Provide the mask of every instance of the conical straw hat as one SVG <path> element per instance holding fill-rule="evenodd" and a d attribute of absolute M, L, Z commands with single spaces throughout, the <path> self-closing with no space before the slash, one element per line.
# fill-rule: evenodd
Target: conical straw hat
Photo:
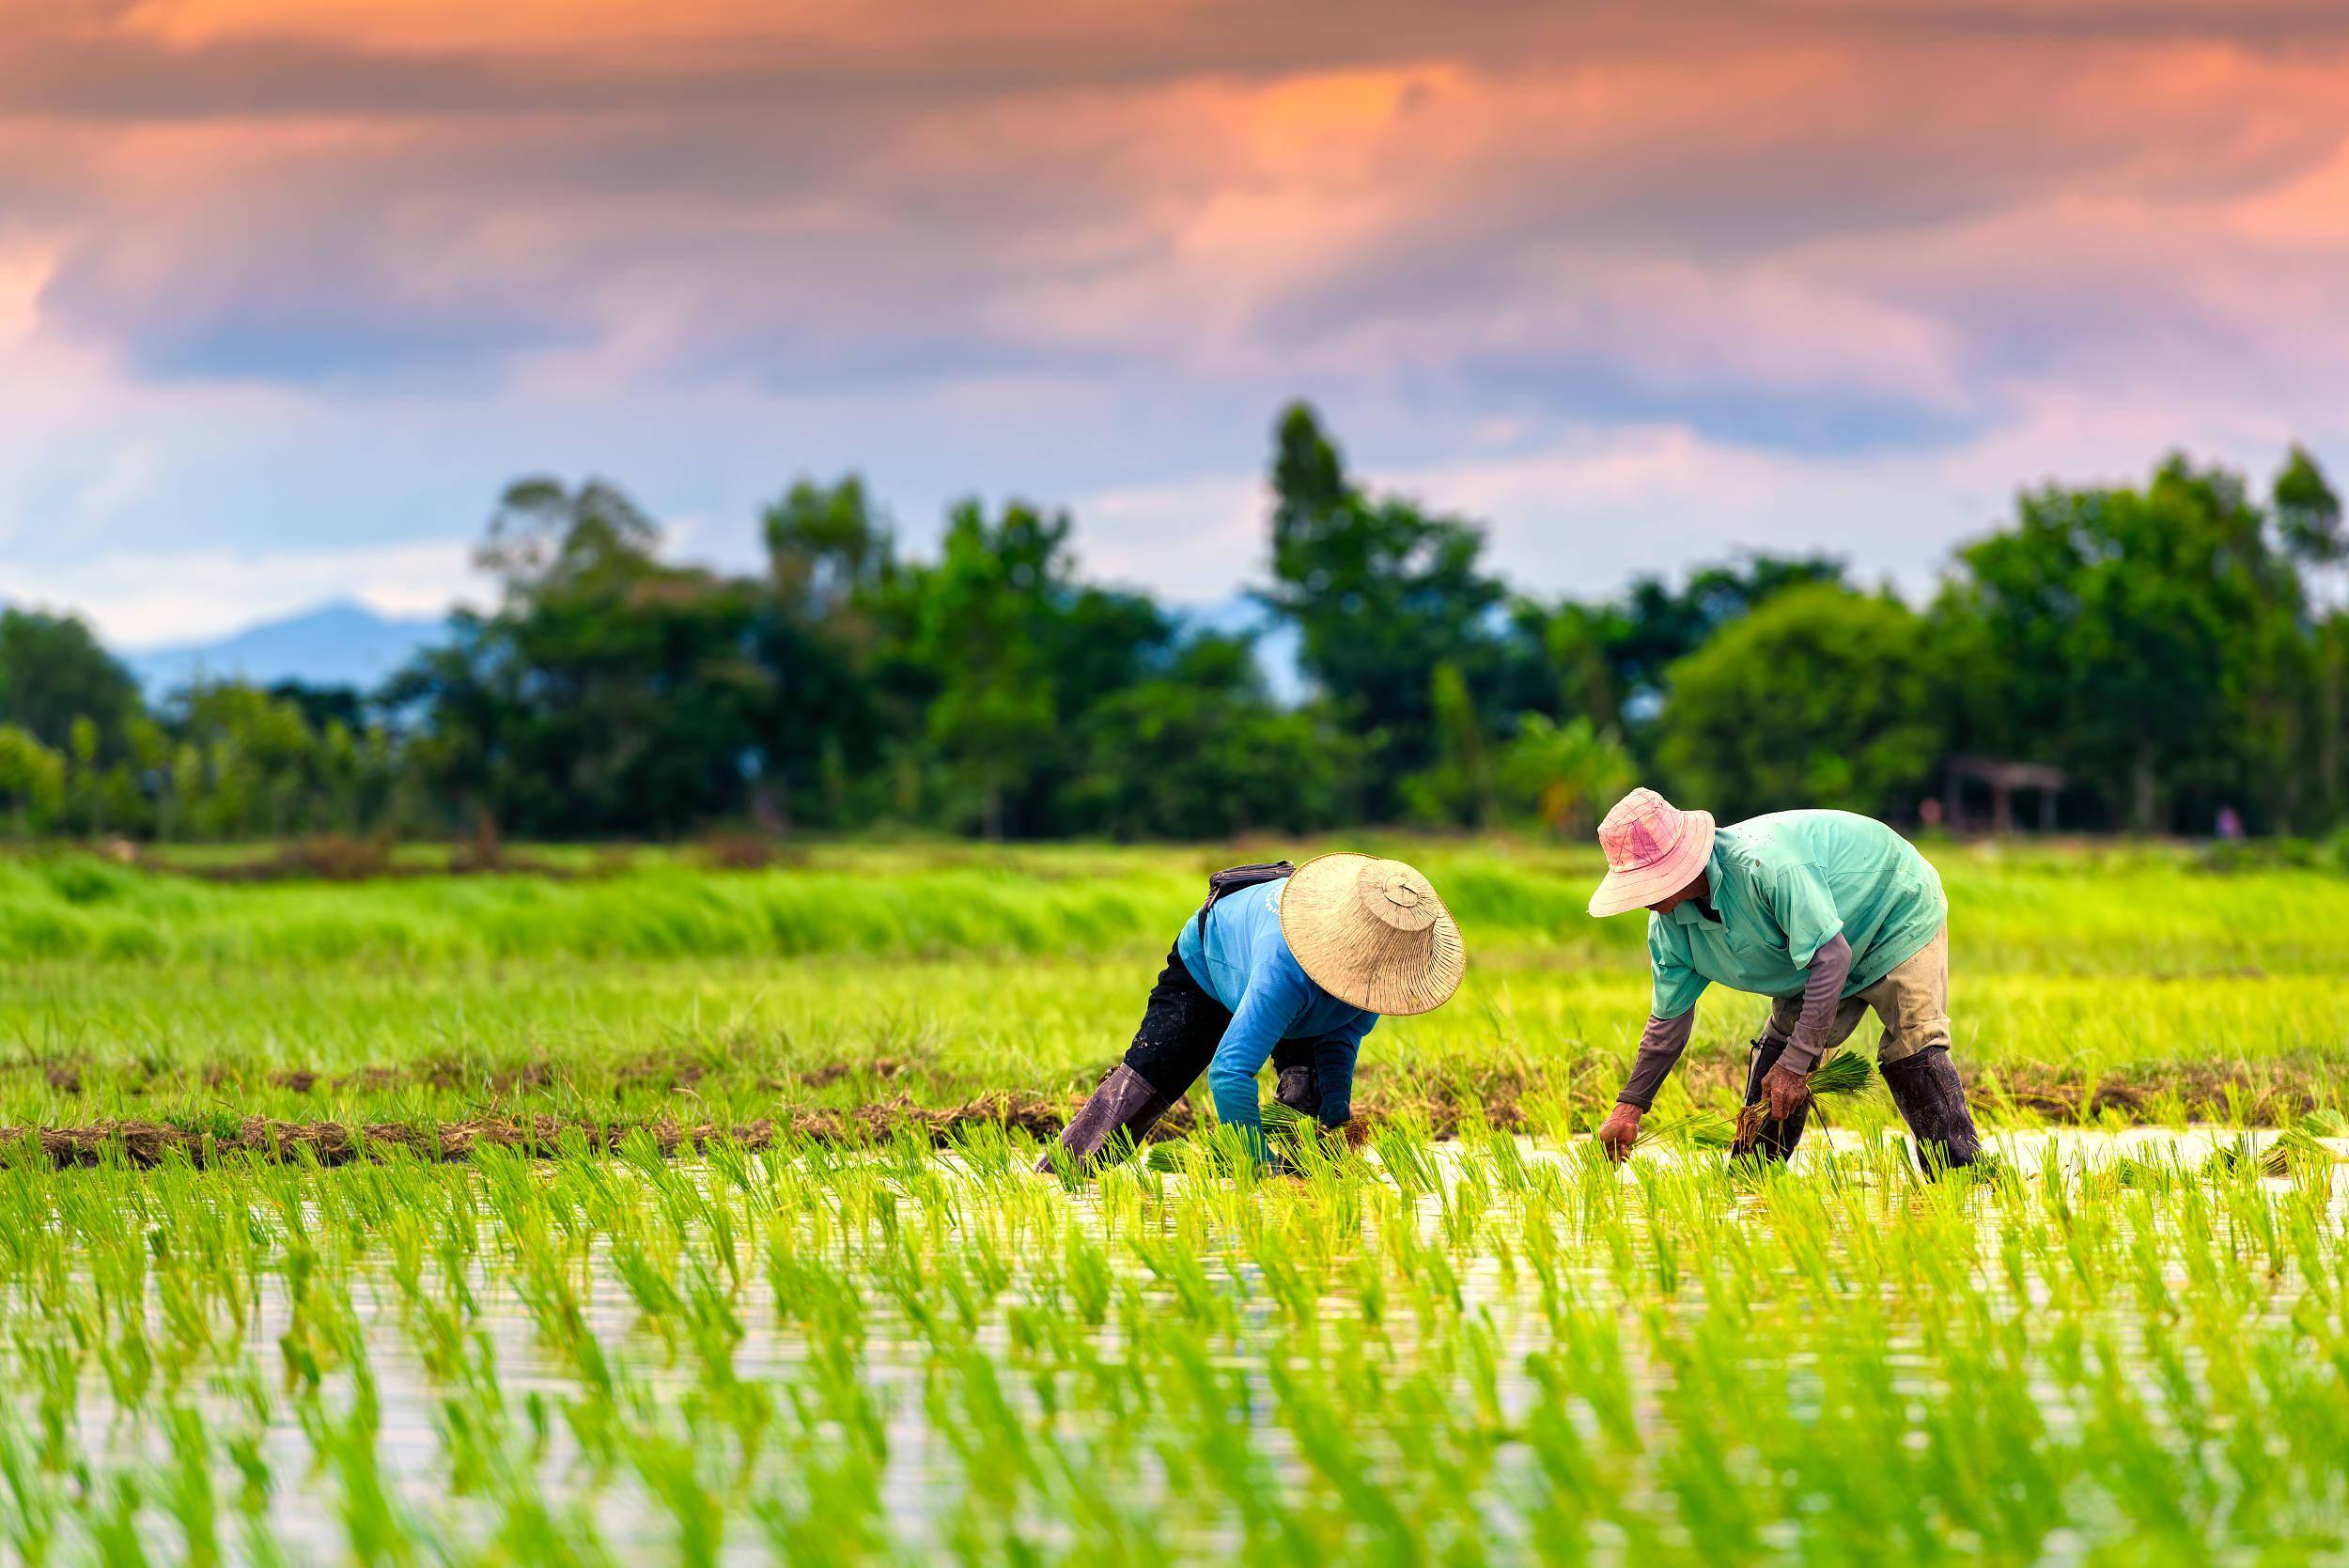
<path fill-rule="evenodd" d="M 1458 927 L 1427 879 L 1408 863 L 1353 853 L 1331 853 L 1308 862 L 1288 878 L 1280 899 L 1282 931 L 1300 967 L 1316 985 L 1344 1001 L 1379 1015 L 1403 1016 L 1428 1012 L 1452 998 L 1465 972 L 1465 951 Z"/>

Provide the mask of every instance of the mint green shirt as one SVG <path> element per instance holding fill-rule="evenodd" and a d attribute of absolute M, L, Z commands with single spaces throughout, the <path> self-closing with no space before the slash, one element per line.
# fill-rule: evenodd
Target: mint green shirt
<path fill-rule="evenodd" d="M 1855 956 L 1842 994 L 1846 998 L 1869 987 L 1926 946 L 1947 923 L 1947 902 L 1937 872 L 1906 840 L 1879 821 L 1837 810 L 1798 810 L 1760 816 L 1718 830 L 1707 868 L 1710 901 L 1719 920 L 1708 919 L 1693 898 L 1666 914 L 1651 914 L 1649 936 L 1656 1017 L 1672 1019 L 1690 1010 L 1710 983 L 1772 997 L 1798 997 L 1816 950 L 1841 933 Z"/>

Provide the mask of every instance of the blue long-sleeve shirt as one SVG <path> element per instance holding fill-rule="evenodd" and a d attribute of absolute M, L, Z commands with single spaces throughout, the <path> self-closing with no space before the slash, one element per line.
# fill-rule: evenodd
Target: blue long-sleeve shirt
<path fill-rule="evenodd" d="M 1351 1087 L 1360 1043 L 1379 1016 L 1345 1002 L 1315 984 L 1299 964 L 1281 931 L 1279 908 L 1285 879 L 1247 887 L 1220 899 L 1206 916 L 1204 939 L 1197 915 L 1187 919 L 1175 947 L 1191 977 L 1233 1013 L 1206 1073 L 1219 1119 L 1262 1149 L 1257 1077 L 1277 1044 L 1285 1039 L 1311 1041 L 1320 1095 L 1319 1119 L 1327 1126 L 1342 1125 L 1351 1114 Z"/>

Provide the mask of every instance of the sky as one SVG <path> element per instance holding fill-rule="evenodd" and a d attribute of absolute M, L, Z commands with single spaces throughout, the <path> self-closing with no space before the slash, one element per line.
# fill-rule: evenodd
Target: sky
<path fill-rule="evenodd" d="M 124 648 L 204 637 L 331 598 L 422 614 L 480 591 L 467 554 L 504 483 L 526 472 L 615 480 L 659 518 L 679 557 L 747 565 L 759 505 L 801 475 L 863 472 L 918 551 L 959 495 L 1067 506 L 1087 574 L 1210 605 L 1262 576 L 1269 427 L 1288 398 L 1314 401 L 1365 479 L 1486 524 L 1495 565 L 1528 591 L 1595 595 L 1743 548 L 1836 551 L 1861 575 L 1924 593 L 1956 544 L 1995 525 L 2023 486 L 2138 477 L 2173 447 L 2267 478 L 2294 439 L 2349 473 L 2349 6 L 2292 0 L 1683 0 L 1679 5 L 888 0 L 755 5 L 739 0 L 0 0 L 0 599 L 76 610 Z"/>

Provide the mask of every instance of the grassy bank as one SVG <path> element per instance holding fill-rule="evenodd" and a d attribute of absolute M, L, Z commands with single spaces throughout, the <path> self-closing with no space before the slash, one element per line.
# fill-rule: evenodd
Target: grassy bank
<path fill-rule="evenodd" d="M 266 964 L 642 958 L 1141 955 L 1162 950 L 1211 869 L 1247 854 L 1306 847 L 817 847 L 765 870 L 713 870 L 686 854 L 642 852 L 599 863 L 543 850 L 533 857 L 576 868 L 559 875 L 407 875 L 358 881 L 215 882 L 179 872 L 120 865 L 73 851 L 0 859 L 0 963 L 84 957 L 104 961 Z M 2235 968 L 2317 972 L 2349 968 L 2349 877 L 2318 869 L 2274 866 L 2218 872 L 2186 850 L 2124 847 L 2021 851 L 1953 846 L 1937 849 L 1968 963 L 2003 970 L 2198 976 Z M 1526 947 L 1551 962 L 1589 963 L 1641 948 L 1638 920 L 1591 921 L 1583 905 L 1602 868 L 1595 853 L 1522 843 L 1403 840 L 1360 846 L 1410 858 L 1433 877 L 1470 936 L 1472 955 L 1510 962 Z"/>
<path fill-rule="evenodd" d="M 1141 996 L 1208 868 L 1266 846 L 1151 848 L 829 847 L 763 870 L 716 871 L 683 854 L 641 853 L 581 876 L 405 876 L 367 881 L 220 883 L 62 853 L 0 862 L 0 1123 L 63 1126 L 137 1117 L 193 1126 L 237 1119 L 455 1122 L 490 1113 L 728 1122 L 896 1099 L 935 1108 L 1005 1090 L 1063 1097 L 1089 1083 L 1129 1036 Z M 2013 1118 L 2273 1116 L 2338 1098 L 2349 1048 L 2349 879 L 2282 866 L 2216 873 L 2179 850 L 1936 850 L 1952 902 L 1954 1036 L 1994 1114 Z M 1391 843 L 1431 873 L 1464 923 L 1472 966 L 1460 998 L 1437 1015 L 1383 1023 L 1364 1054 L 1363 1101 L 1392 1110 L 1571 1118 L 1610 1099 L 1646 1007 L 1640 921 L 1593 922 L 1581 909 L 1597 863 L 1583 851 L 1504 843 Z M 1705 1001 L 1684 1081 L 1702 1099 L 1724 1093 L 1763 1004 L 1717 990 Z"/>

